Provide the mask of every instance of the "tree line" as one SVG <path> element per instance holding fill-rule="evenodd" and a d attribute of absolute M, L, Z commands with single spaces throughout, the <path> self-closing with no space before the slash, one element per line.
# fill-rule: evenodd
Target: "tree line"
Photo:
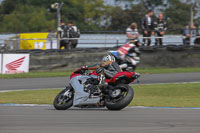
<path fill-rule="evenodd" d="M 111 5 L 107 4 L 106 5 L 104 0 L 57 0 L 56 2 L 65 2 L 61 11 L 62 20 L 66 22 L 71 21 L 78 26 L 81 31 L 124 31 L 132 22 L 136 22 L 140 30 L 141 20 L 145 14 L 148 9 L 153 9 L 157 12 L 163 12 L 167 21 L 167 25 L 170 33 L 175 33 L 179 34 L 178 29 L 183 29 L 185 25 L 188 25 L 190 21 L 190 9 L 193 3 L 193 2 L 185 0 L 184 1 L 178 0 L 166 0 L 162 1 L 158 0 L 115 0 L 114 4 Z M 56 0 L 4 0 L 0 6 L 0 33 L 10 33 L 33 32 L 39 32 L 56 31 L 56 10 L 51 8 L 51 4 L 55 3 Z M 195 11 L 195 19 L 194 21 L 197 26 L 199 24 L 200 18 L 197 14 Z M 127 3 L 123 7 L 122 3 Z"/>

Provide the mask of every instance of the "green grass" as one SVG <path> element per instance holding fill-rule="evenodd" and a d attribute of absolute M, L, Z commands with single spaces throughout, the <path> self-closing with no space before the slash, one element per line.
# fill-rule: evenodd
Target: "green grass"
<path fill-rule="evenodd" d="M 34 78 L 51 77 L 62 77 L 71 75 L 72 71 L 67 71 L 57 72 L 53 71 L 51 72 L 33 72 L 21 74 L 0 74 L 0 79 L 5 78 L 3 79 L 8 78 Z M 143 74 L 148 74 L 152 73 L 150 74 L 166 73 L 179 73 L 196 72 L 200 72 L 200 68 L 139 68 L 135 71 L 140 73 Z"/>
<path fill-rule="evenodd" d="M 167 107 L 165 106 L 172 107 L 200 107 L 200 83 L 189 83 L 187 84 L 173 84 L 141 85 L 135 85 L 131 87 L 133 87 L 135 92 L 135 96 L 133 100 L 130 105 L 133 106 L 158 106 Z M 26 91 L 6 92 L 1 92 L 0 95 L 0 103 L 7 103 L 28 104 L 52 104 L 55 97 L 61 90 L 59 89 L 48 89 L 46 90 L 30 90 Z"/>
<path fill-rule="evenodd" d="M 27 73 L 15 74 L 0 74 L 0 79 L 4 79 L 7 78 L 5 79 L 18 78 L 36 78 L 51 77 L 63 77 L 71 75 L 72 71 L 63 71 L 61 72 L 31 72 Z"/>
<path fill-rule="evenodd" d="M 148 74 L 148 73 L 152 74 L 167 73 L 183 73 L 196 72 L 200 72 L 200 68 L 139 68 L 135 70 L 137 71 L 135 72 L 138 72 L 144 74 Z"/>
<path fill-rule="evenodd" d="M 8 103 L 25 104 L 52 104 L 53 102 L 53 100 L 56 96 L 61 90 L 62 89 L 46 89 L 42 90 L 31 90 L 21 91 L 5 92 L 0 92 L 0 103 Z"/>
<path fill-rule="evenodd" d="M 135 97 L 133 101 L 132 101 L 130 105 L 135 106 L 160 106 L 179 107 L 200 107 L 200 83 L 188 83 L 186 84 L 175 84 L 149 85 L 141 85 L 133 86 L 135 93 Z"/>

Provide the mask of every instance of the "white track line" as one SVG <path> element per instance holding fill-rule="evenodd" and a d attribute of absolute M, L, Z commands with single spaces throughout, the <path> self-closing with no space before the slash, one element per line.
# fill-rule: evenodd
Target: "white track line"
<path fill-rule="evenodd" d="M 125 108 L 132 109 L 200 109 L 200 107 L 156 107 L 140 106 L 130 106 Z M 0 104 L 0 108 L 1 106 L 12 107 L 53 107 L 53 105 L 49 104 L 42 104 L 44 105 L 36 104 L 15 104 L 9 103 L 11 104 Z M 105 108 L 83 108 L 84 109 L 92 109 L 90 110 L 95 109 L 107 109 Z M 74 109 L 81 109 L 81 108 L 73 107 L 71 108 Z"/>

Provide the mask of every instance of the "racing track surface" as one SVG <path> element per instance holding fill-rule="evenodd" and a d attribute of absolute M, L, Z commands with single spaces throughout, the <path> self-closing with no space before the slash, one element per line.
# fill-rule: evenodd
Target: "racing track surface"
<path fill-rule="evenodd" d="M 200 109 L 154 109 L 150 108 L 146 109 L 137 108 L 131 109 L 132 108 L 127 108 L 121 111 L 108 111 L 104 109 L 81 109 L 71 109 L 64 111 L 60 111 L 54 110 L 52 106 L 44 107 L 8 107 L 0 106 L 0 133 L 199 133 L 200 129 Z"/>
<path fill-rule="evenodd" d="M 55 110 L 52 106 L 35 106 L 31 107 L 26 106 L 24 107 L 18 106 L 0 105 L 0 133 L 162 133 L 200 133 L 200 109 L 189 109 L 181 108 L 177 109 L 165 108 L 126 108 L 121 111 L 109 111 L 105 109 L 77 109 L 73 108 L 68 110 L 62 111 Z M 30 89 L 53 88 L 63 88 L 67 84 L 68 78 L 63 77 L 61 78 L 45 78 L 23 79 L 0 79 L 0 90 L 7 90 Z M 141 84 L 158 83 L 190 82 L 200 82 L 200 73 L 183 73 L 181 74 L 152 74 L 142 75 L 140 79 Z"/>
<path fill-rule="evenodd" d="M 69 77 L 57 77 L 55 78 L 38 78 L 14 79 L 0 79 L 0 91 L 3 90 L 10 90 L 29 89 L 34 89 L 53 88 L 64 88 L 69 82 Z M 171 83 L 190 82 L 200 82 L 200 72 L 196 73 L 180 73 L 162 74 L 143 74 L 139 79 L 141 84 L 163 83 Z"/>

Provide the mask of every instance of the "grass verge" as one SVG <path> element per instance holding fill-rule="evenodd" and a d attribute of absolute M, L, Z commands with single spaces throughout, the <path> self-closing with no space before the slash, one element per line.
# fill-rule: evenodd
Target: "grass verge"
<path fill-rule="evenodd" d="M 72 72 L 73 71 L 63 71 L 61 72 L 33 72 L 17 74 L 0 74 L 0 79 L 5 79 L 20 78 L 43 78 L 48 77 L 46 78 L 51 77 L 61 77 L 70 76 Z"/>
<path fill-rule="evenodd" d="M 190 83 L 186 84 L 173 84 L 141 85 L 134 85 L 133 87 L 135 92 L 135 96 L 133 100 L 130 105 L 133 106 L 153 106 L 151 107 L 157 106 L 162 107 L 160 106 L 177 107 L 200 107 L 200 83 Z M 52 104 L 55 97 L 61 90 L 59 89 L 48 89 L 46 90 L 34 90 L 24 91 L 8 92 L 4 92 L 0 93 L 0 103 L 7 103 L 28 104 Z"/>
<path fill-rule="evenodd" d="M 73 71 L 67 71 L 57 72 L 54 71 L 50 72 L 34 72 L 19 74 L 0 74 L 0 79 L 7 78 L 7 79 L 12 78 L 34 78 L 51 77 L 59 77 L 70 76 L 72 72 Z M 151 74 L 168 73 L 181 73 L 196 72 L 200 72 L 200 68 L 139 68 L 135 71 L 140 73 L 143 74 Z"/>
<path fill-rule="evenodd" d="M 137 71 L 135 72 L 138 72 L 144 74 L 152 74 L 167 73 L 185 73 L 196 72 L 200 72 L 200 68 L 139 68 L 135 70 Z"/>
<path fill-rule="evenodd" d="M 158 107 L 156 106 L 162 107 L 160 106 L 167 107 L 200 107 L 200 83 L 188 83 L 186 84 L 166 84 L 146 85 L 139 85 L 133 86 L 135 93 L 135 97 L 133 101 L 132 101 L 130 105 L 133 106 L 153 106 Z"/>

